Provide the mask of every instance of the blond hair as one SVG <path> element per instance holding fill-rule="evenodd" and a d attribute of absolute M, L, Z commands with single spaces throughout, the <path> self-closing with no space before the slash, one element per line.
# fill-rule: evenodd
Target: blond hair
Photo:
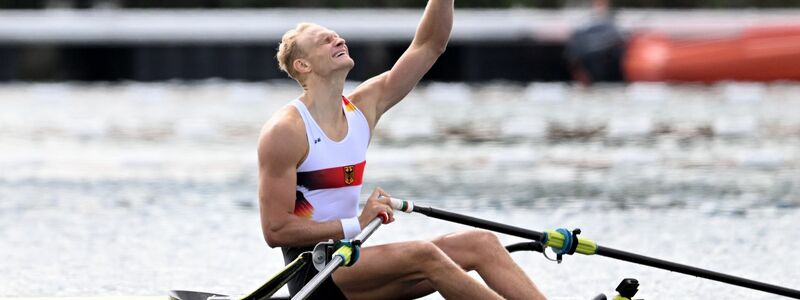
<path fill-rule="evenodd" d="M 297 44 L 297 36 L 312 26 L 319 26 L 312 23 L 298 23 L 295 28 L 288 31 L 284 34 L 278 47 L 276 57 L 280 70 L 287 73 L 289 77 L 297 80 L 297 73 L 293 66 L 293 61 L 299 57 L 304 52 Z"/>

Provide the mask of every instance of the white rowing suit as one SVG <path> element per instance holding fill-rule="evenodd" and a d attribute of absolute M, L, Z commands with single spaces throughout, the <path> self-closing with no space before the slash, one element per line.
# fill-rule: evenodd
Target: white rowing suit
<path fill-rule="evenodd" d="M 328 138 L 312 117 L 304 103 L 297 99 L 290 102 L 299 112 L 303 119 L 309 146 L 308 155 L 298 168 L 295 205 L 293 213 L 298 216 L 321 222 L 340 219 L 345 238 L 354 238 L 361 230 L 357 216 L 367 147 L 370 140 L 370 129 L 365 116 L 346 98 L 342 97 L 342 108 L 347 120 L 348 130 L 346 136 L 340 141 L 334 141 Z M 320 299 L 333 300 L 346 298 L 329 276 L 311 295 L 310 300 Z M 287 283 L 291 294 L 295 294 L 318 273 L 314 267 L 306 267 Z M 302 247 L 282 247 L 285 264 L 289 264 L 302 253 L 313 249 L 314 244 Z"/>
<path fill-rule="evenodd" d="M 366 118 L 355 105 L 343 96 L 342 101 L 342 108 L 346 118 L 348 127 L 346 136 L 340 141 L 334 141 L 329 138 L 315 121 L 302 101 L 295 99 L 289 103 L 299 111 L 304 123 L 309 146 L 308 155 L 297 169 L 297 188 L 294 214 L 303 217 L 319 222 L 335 220 L 342 220 L 343 231 L 346 238 L 352 238 L 362 230 L 358 224 L 358 208 L 367 148 L 370 141 L 370 129 Z"/>

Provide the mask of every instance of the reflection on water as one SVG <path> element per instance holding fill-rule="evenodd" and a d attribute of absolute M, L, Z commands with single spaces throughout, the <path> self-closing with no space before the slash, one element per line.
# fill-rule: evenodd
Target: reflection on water
<path fill-rule="evenodd" d="M 497 83 L 480 86 L 435 83 L 420 87 L 380 121 L 368 157 L 364 194 L 379 185 L 393 194 L 436 206 L 512 222 L 535 229 L 566 225 L 580 226 L 599 240 L 643 248 L 643 253 L 672 258 L 799 287 L 800 283 L 789 274 L 800 268 L 797 257 L 783 259 L 785 250 L 800 247 L 778 229 L 796 226 L 800 198 L 800 85 L 721 84 L 712 86 L 677 86 L 649 84 L 599 86 L 589 89 L 559 84 L 534 83 L 526 86 Z M 195 84 L 168 83 L 107 85 L 59 84 L 11 84 L 0 86 L 0 209 L 0 255 L 13 273 L 0 274 L 0 287 L 10 295 L 156 294 L 173 287 L 231 292 L 249 289 L 280 267 L 279 253 L 265 248 L 258 231 L 255 144 L 260 127 L 270 114 L 297 95 L 299 88 L 288 82 L 238 83 L 209 81 Z M 573 266 L 550 266 L 536 255 L 516 256 L 546 292 L 555 295 L 579 281 L 588 294 L 613 289 L 619 277 L 630 276 L 609 259 L 576 258 Z M 669 284 L 684 281 L 678 275 L 632 267 L 653 295 L 678 297 L 704 290 L 734 297 L 763 299 L 765 295 L 692 280 L 682 286 Z M 409 225 L 376 235 L 376 243 L 441 233 L 460 228 L 407 215 Z M 577 265 L 609 269 L 607 274 L 573 271 Z M 574 279 L 572 283 L 548 276 L 552 271 Z M 766 243 L 752 239 L 773 240 L 782 247 L 763 247 Z M 753 263 L 730 266 L 754 258 Z"/>

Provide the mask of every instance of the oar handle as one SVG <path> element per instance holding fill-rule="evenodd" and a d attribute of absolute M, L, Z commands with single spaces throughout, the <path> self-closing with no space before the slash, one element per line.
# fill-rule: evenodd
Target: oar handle
<path fill-rule="evenodd" d="M 412 201 L 404 200 L 397 198 L 390 198 L 391 205 L 393 209 L 405 212 L 406 213 L 410 213 L 412 212 L 414 207 L 414 203 Z"/>
<path fill-rule="evenodd" d="M 353 241 L 358 241 L 358 243 L 362 243 L 364 241 L 382 224 L 386 224 L 390 218 L 386 212 L 380 212 L 377 217 L 370 221 L 360 233 L 353 238 Z"/>

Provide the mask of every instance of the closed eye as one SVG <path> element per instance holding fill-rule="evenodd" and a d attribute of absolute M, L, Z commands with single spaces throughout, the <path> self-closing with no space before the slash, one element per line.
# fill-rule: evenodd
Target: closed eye
<path fill-rule="evenodd" d="M 338 35 L 334 33 L 328 33 L 330 34 L 326 34 L 323 40 L 322 40 L 320 44 L 326 44 L 333 43 L 338 37 Z"/>

